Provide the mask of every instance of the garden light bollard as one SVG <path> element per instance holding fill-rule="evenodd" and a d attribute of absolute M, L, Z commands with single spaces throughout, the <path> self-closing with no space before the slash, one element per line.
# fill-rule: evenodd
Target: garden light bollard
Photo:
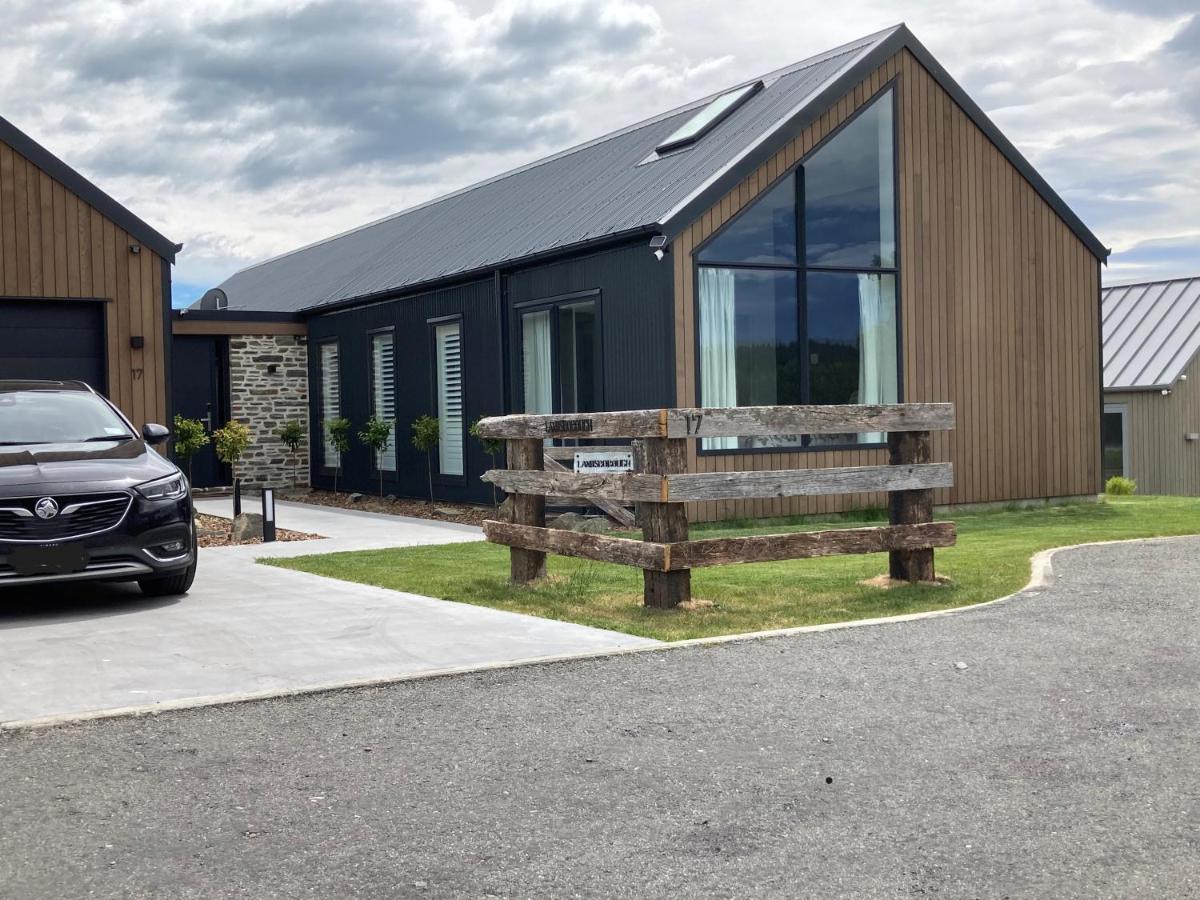
<path fill-rule="evenodd" d="M 262 527 L 263 543 L 276 541 L 275 505 L 273 488 L 263 487 L 261 496 L 262 504 L 262 516 L 263 520 Z"/>

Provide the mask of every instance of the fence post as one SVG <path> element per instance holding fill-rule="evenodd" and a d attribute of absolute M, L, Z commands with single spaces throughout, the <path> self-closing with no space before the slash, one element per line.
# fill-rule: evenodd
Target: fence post
<path fill-rule="evenodd" d="M 688 524 L 686 506 L 681 503 L 639 503 L 637 507 L 637 517 L 642 527 L 644 540 L 669 543 L 688 540 Z M 644 569 L 644 606 L 668 609 L 690 599 L 690 569 L 663 572 Z M 642 444 L 641 455 L 644 473 L 663 475 L 681 473 L 686 470 L 686 439 L 647 438 Z"/>
<path fill-rule="evenodd" d="M 933 490 L 909 490 L 892 492 L 889 496 L 889 522 L 894 525 L 929 523 L 933 521 Z M 897 550 L 889 552 L 889 574 L 891 578 L 911 582 L 932 581 L 935 577 L 933 548 L 914 550 Z M 904 465 L 928 463 L 931 457 L 930 431 L 915 431 L 911 432 L 893 432 L 888 434 L 889 462 L 893 465 Z"/>
<path fill-rule="evenodd" d="M 546 576 L 546 553 L 513 547 L 510 550 L 510 579 L 515 584 L 526 584 Z M 544 445 L 542 439 L 511 439 L 506 442 L 508 468 L 542 470 L 544 463 Z M 545 499 L 544 495 L 512 494 L 512 523 L 521 525 L 545 527 Z"/>

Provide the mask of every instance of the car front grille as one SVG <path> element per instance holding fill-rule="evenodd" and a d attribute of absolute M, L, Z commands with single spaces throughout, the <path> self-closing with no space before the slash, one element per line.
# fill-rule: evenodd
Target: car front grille
<path fill-rule="evenodd" d="M 48 495 L 10 499 L 0 499 L 0 541 L 23 542 L 40 542 L 76 539 L 107 531 L 120 524 L 132 503 L 132 496 L 121 491 L 91 494 Z M 58 505 L 58 514 L 51 518 L 42 518 L 36 514 L 36 504 L 45 497 L 53 499 Z"/>

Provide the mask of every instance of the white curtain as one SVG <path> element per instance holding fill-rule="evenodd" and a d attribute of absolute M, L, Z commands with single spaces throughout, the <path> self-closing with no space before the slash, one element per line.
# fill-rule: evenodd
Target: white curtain
<path fill-rule="evenodd" d="M 737 407 L 737 397 L 735 302 L 735 273 L 728 269 L 701 267 L 699 271 L 700 383 L 700 405 L 704 407 Z M 733 449 L 737 447 L 737 437 L 706 438 L 703 445 L 707 449 Z"/>
<path fill-rule="evenodd" d="M 551 360 L 551 311 L 545 310 L 522 316 L 522 355 L 524 379 L 524 412 L 532 414 L 550 414 L 553 410 Z"/>
<path fill-rule="evenodd" d="M 861 273 L 858 277 L 859 312 L 859 391 L 858 402 L 862 404 L 889 404 L 897 402 L 897 339 L 895 327 L 893 277 Z M 866 433 L 859 436 L 860 442 L 873 443 L 882 442 L 885 438 L 884 433 Z M 884 277 L 888 278 L 888 290 L 884 289 Z"/>

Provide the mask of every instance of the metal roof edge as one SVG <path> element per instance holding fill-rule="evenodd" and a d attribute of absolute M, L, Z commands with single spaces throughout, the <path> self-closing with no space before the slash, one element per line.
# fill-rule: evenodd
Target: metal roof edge
<path fill-rule="evenodd" d="M 508 272 L 553 261 L 560 258 L 617 247 L 659 233 L 659 225 L 647 225 L 561 246 L 537 253 L 427 279 L 374 292 L 315 304 L 302 308 L 296 312 L 302 319 L 345 310 L 350 308 L 415 296 L 445 287 L 475 282 L 491 277 L 497 272 Z"/>
<path fill-rule="evenodd" d="M 853 60 L 752 145 L 663 217 L 664 234 L 672 238 L 680 233 L 694 220 L 769 158 L 781 146 L 826 112 L 868 74 L 897 52 L 906 48 L 973 122 L 1021 174 L 1098 260 L 1105 263 L 1111 253 L 1073 211 L 905 25 L 901 24 L 877 33 L 883 37 L 868 46 Z"/>
<path fill-rule="evenodd" d="M 174 243 L 112 197 L 0 115 L 0 140 L 95 209 L 163 258 L 172 263 L 183 245 Z"/>

